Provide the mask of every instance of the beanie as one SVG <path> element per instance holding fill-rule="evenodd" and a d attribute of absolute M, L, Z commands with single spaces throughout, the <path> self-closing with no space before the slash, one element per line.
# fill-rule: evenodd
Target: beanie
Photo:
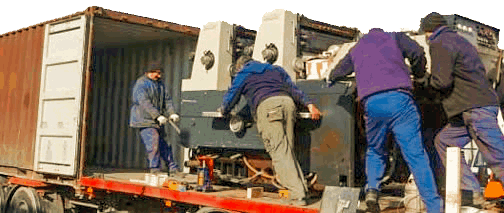
<path fill-rule="evenodd" d="M 432 32 L 436 30 L 439 26 L 446 26 L 447 24 L 446 20 L 443 17 L 443 16 L 438 13 L 434 12 L 431 13 L 426 16 L 426 17 L 421 19 L 420 30 L 420 31 L 427 32 Z"/>
<path fill-rule="evenodd" d="M 156 70 L 161 70 L 159 71 L 163 72 L 163 67 L 161 63 L 157 62 L 153 62 L 147 65 L 145 70 L 143 71 L 146 72 L 150 72 Z"/>

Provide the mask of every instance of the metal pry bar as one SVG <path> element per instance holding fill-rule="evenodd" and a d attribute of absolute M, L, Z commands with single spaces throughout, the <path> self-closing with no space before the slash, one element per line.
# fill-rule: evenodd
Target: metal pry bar
<path fill-rule="evenodd" d="M 175 129 L 180 136 L 181 132 L 181 131 L 178 127 L 173 121 L 169 120 L 169 122 L 174 129 Z"/>
<path fill-rule="evenodd" d="M 222 118 L 223 116 L 221 112 L 202 112 L 202 116 L 205 117 Z M 311 113 L 307 112 L 299 112 L 298 115 L 299 119 L 300 118 L 308 119 L 311 118 Z"/>

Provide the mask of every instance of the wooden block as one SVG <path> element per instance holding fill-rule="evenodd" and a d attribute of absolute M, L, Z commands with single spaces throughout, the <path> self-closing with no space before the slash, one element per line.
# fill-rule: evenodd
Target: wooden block
<path fill-rule="evenodd" d="M 261 197 L 264 190 L 264 188 L 262 187 L 250 187 L 252 188 L 247 188 L 247 197 L 248 199 Z"/>

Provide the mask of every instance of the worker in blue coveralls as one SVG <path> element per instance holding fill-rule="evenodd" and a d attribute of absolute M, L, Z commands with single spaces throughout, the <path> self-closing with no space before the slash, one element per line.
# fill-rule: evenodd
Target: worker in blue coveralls
<path fill-rule="evenodd" d="M 434 144 L 441 160 L 446 166 L 446 148 L 451 146 L 463 148 L 468 143 L 474 140 L 484 159 L 500 181 L 504 182 L 504 137 L 498 126 L 497 119 L 499 107 L 498 96 L 487 77 L 485 68 L 479 57 L 477 49 L 463 37 L 448 27 L 445 19 L 439 14 L 434 12 L 421 19 L 420 31 L 424 31 L 430 48 L 431 62 L 431 76 L 429 85 L 436 91 L 436 97 L 440 99 L 448 119 L 448 124 L 436 135 Z M 471 171 L 469 165 L 461 158 L 462 172 L 461 190 L 466 191 L 472 192 L 472 203 L 461 204 L 482 207 L 484 200 L 480 192 L 480 185 L 475 176 Z"/>
<path fill-rule="evenodd" d="M 443 202 L 438 192 L 434 175 L 429 163 L 429 158 L 424 148 L 421 129 L 421 115 L 412 94 L 413 85 L 408 68 L 404 61 L 406 57 L 410 62 L 412 73 L 418 81 L 424 81 L 426 60 L 423 48 L 403 33 L 385 32 L 381 29 L 374 28 L 370 30 L 368 34 L 362 37 L 330 73 L 327 80 L 330 87 L 339 79 L 355 71 L 356 77 L 357 95 L 363 105 L 365 121 L 367 146 L 366 157 L 366 168 L 367 180 L 365 201 L 369 211 L 378 212 L 380 209 L 378 203 L 378 194 L 381 188 L 380 184 L 385 172 L 387 157 L 385 145 L 388 133 L 392 133 L 410 170 L 413 175 L 422 199 L 426 205 L 427 212 L 441 212 L 443 208 Z"/>
<path fill-rule="evenodd" d="M 223 115 L 227 115 L 239 101 L 242 94 L 244 95 L 256 121 L 258 131 L 262 138 L 266 150 L 271 157 L 274 169 L 279 178 L 281 184 L 289 190 L 290 194 L 290 204 L 297 205 L 307 205 L 308 200 L 307 196 L 308 188 L 300 166 L 295 157 L 294 149 L 294 127 L 296 119 L 296 106 L 306 106 L 312 115 L 312 119 L 317 120 L 320 118 L 320 112 L 316 106 L 310 101 L 302 91 L 298 89 L 284 69 L 280 67 L 266 63 L 262 63 L 252 60 L 250 56 L 241 56 L 237 61 L 235 70 L 239 70 L 232 82 L 232 85 L 224 96 L 222 104 L 219 110 Z"/>
<path fill-rule="evenodd" d="M 165 161 L 170 173 L 173 174 L 178 171 L 178 165 L 174 161 L 171 147 L 164 141 L 164 125 L 170 120 L 174 122 L 178 122 L 180 118 L 174 111 L 171 98 L 164 85 L 161 79 L 162 67 L 158 64 L 151 64 L 145 71 L 143 76 L 137 79 L 132 92 L 132 103 L 130 121 L 130 127 L 137 129 L 140 138 L 145 147 L 148 159 L 148 166 L 151 173 L 161 173 L 161 164 L 160 157 Z"/>

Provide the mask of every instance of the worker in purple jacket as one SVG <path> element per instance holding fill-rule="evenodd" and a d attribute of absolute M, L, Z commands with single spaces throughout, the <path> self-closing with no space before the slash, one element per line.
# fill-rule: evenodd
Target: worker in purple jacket
<path fill-rule="evenodd" d="M 370 30 L 368 34 L 362 37 L 350 51 L 328 75 L 329 86 L 333 85 L 335 81 L 355 71 L 358 97 L 361 101 L 364 107 L 367 144 L 366 161 L 366 168 L 367 180 L 365 200 L 369 211 L 379 212 L 378 197 L 381 181 L 385 171 L 387 156 L 385 148 L 386 137 L 388 133 L 392 133 L 414 178 L 421 196 L 426 206 L 428 212 L 443 212 L 443 202 L 438 192 L 433 172 L 430 166 L 429 158 L 424 148 L 421 129 L 421 117 L 419 109 L 414 100 L 412 94 L 413 85 L 408 67 L 405 63 L 405 57 L 409 60 L 412 73 L 417 79 L 424 79 L 426 60 L 423 48 L 403 33 L 388 33 L 376 28 Z"/>
<path fill-rule="evenodd" d="M 435 139 L 435 146 L 441 160 L 446 164 L 446 148 L 450 146 L 463 148 L 468 143 L 474 140 L 479 150 L 491 169 L 500 180 L 504 183 L 504 136 L 498 127 L 497 118 L 499 107 L 498 97 L 489 80 L 485 77 L 486 71 L 475 47 L 464 38 L 448 27 L 446 21 L 440 14 L 433 12 L 422 19 L 420 29 L 425 33 L 430 47 L 431 63 L 431 73 L 430 86 L 437 90 L 448 119 L 448 123 L 438 134 Z M 472 192 L 472 202 L 464 203 L 464 196 L 462 205 L 470 205 L 480 207 L 485 203 L 480 191 L 480 185 L 464 159 L 461 159 L 462 171 L 461 187 L 464 192 Z"/>

